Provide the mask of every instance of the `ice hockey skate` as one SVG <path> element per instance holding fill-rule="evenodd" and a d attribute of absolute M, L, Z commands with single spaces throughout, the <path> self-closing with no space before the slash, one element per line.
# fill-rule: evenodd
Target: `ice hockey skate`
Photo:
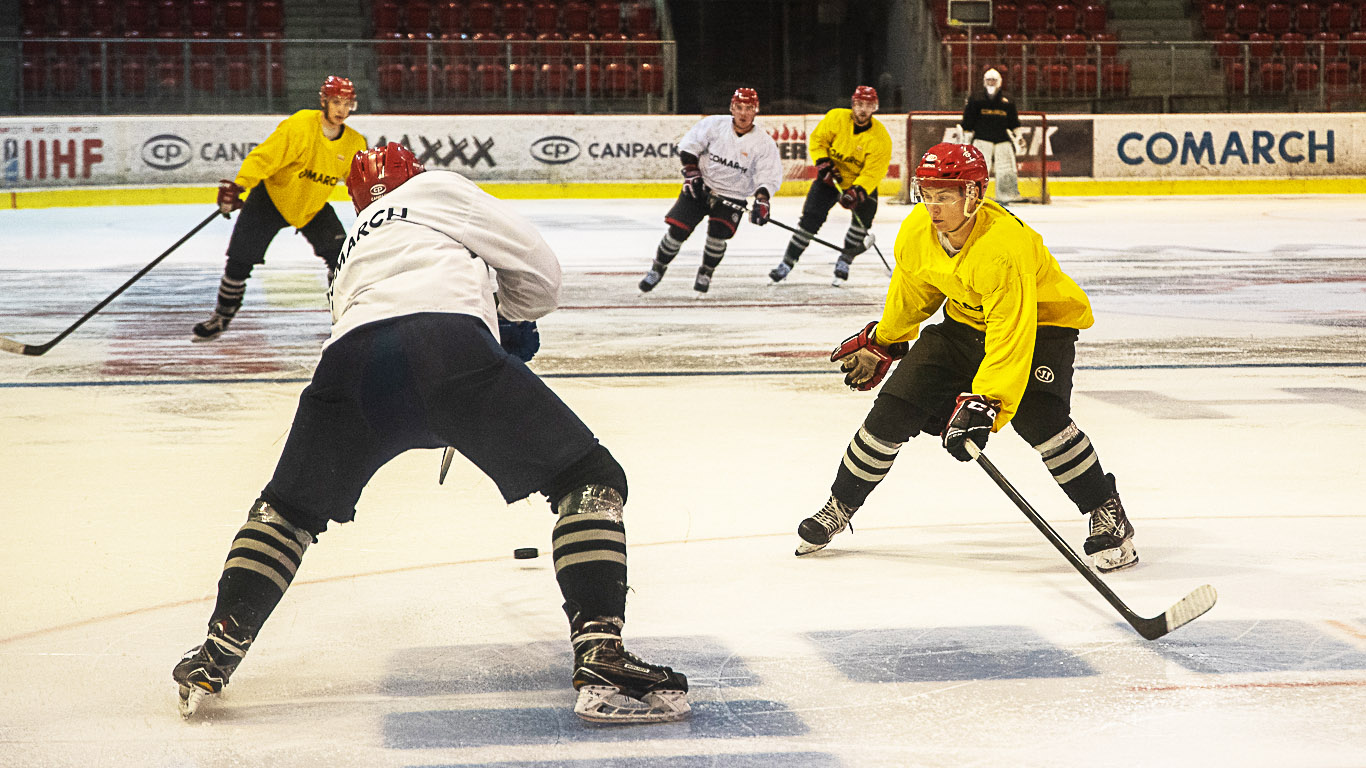
<path fill-rule="evenodd" d="M 841 256 L 836 262 L 834 268 L 834 278 L 832 282 L 832 286 L 837 287 L 842 287 L 847 281 L 849 277 L 850 267 L 852 262 Z"/>
<path fill-rule="evenodd" d="M 832 495 L 821 510 L 801 522 L 798 529 L 798 534 L 801 539 L 795 552 L 797 556 L 807 555 L 818 551 L 826 547 L 834 536 L 848 528 L 852 531 L 851 519 L 857 508 L 850 507 L 839 501 Z"/>
<path fill-rule="evenodd" d="M 206 697 L 219 694 L 242 659 L 251 643 L 251 638 L 242 636 L 235 620 L 230 618 L 212 624 L 204 644 L 188 651 L 173 670 L 172 677 L 179 685 L 179 709 L 182 717 L 188 718 L 194 714 Z"/>
<path fill-rule="evenodd" d="M 704 265 L 699 267 L 697 275 L 694 284 L 694 290 L 698 292 L 699 298 L 708 292 L 714 268 Z"/>
<path fill-rule="evenodd" d="M 655 723 L 684 719 L 691 713 L 687 697 L 688 685 L 686 676 L 667 667 L 648 663 L 624 650 L 621 639 L 619 620 L 593 619 L 574 624 L 570 635 L 576 658 L 573 685 L 579 694 L 573 712 L 588 722 L 611 724 Z"/>
<path fill-rule="evenodd" d="M 649 292 L 661 281 L 667 269 L 667 265 L 657 260 L 653 261 L 650 269 L 642 279 L 639 284 L 639 290 L 642 292 Z"/>
<path fill-rule="evenodd" d="M 216 309 L 210 318 L 193 326 L 193 334 L 192 341 L 199 342 L 210 341 L 219 337 L 227 328 L 232 319 L 232 315 L 224 315 Z"/>
<path fill-rule="evenodd" d="M 787 277 L 790 273 L 793 265 L 784 260 L 769 273 L 770 280 L 775 284 L 780 282 Z"/>
<path fill-rule="evenodd" d="M 1088 513 L 1090 518 L 1089 535 L 1084 544 L 1085 553 L 1091 556 L 1095 569 L 1106 573 L 1132 566 L 1139 561 L 1133 542 L 1134 528 L 1128 520 L 1117 491 L 1101 505 Z"/>

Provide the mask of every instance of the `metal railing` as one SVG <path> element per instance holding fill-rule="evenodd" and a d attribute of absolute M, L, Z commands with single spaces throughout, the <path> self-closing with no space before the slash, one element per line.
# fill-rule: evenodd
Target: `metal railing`
<path fill-rule="evenodd" d="M 1260 41 L 1196 41 L 1168 42 L 952 40 L 942 42 L 944 74 L 949 84 L 946 107 L 958 106 L 968 91 L 980 89 L 982 71 L 995 67 L 1005 77 L 1005 88 L 1023 108 L 1089 112 L 1276 111 L 1329 111 L 1358 110 L 1366 106 L 1366 40 L 1291 40 Z"/>
<path fill-rule="evenodd" d="M 456 112 L 673 113 L 677 103 L 677 56 L 673 41 L 433 40 L 340 40 L 179 38 L 135 39 L 91 38 L 0 38 L 0 78 L 7 58 L 13 62 L 12 86 L 0 90 L 0 112 L 19 114 L 273 113 L 299 106 L 289 99 L 315 93 L 322 74 L 342 74 L 355 80 L 362 109 L 375 112 Z"/>

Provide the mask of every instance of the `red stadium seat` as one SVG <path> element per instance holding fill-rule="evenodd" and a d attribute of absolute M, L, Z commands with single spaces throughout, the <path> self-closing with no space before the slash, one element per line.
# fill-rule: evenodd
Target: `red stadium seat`
<path fill-rule="evenodd" d="M 1117 58 L 1119 53 L 1118 38 L 1117 33 L 1104 32 L 1096 34 L 1092 37 L 1092 41 L 1095 45 L 1092 46 L 1092 51 L 1098 53 L 1101 61 Z"/>
<path fill-rule="evenodd" d="M 1310 36 L 1322 30 L 1322 9 L 1316 4 L 1302 3 L 1296 6 L 1293 30 Z"/>
<path fill-rule="evenodd" d="M 22 28 L 33 30 L 34 36 L 41 37 L 46 35 L 48 22 L 48 5 L 46 0 L 22 0 L 20 12 L 20 23 Z"/>
<path fill-rule="evenodd" d="M 596 64 L 589 66 L 581 62 L 575 64 L 573 69 L 575 89 L 577 94 L 583 94 L 591 91 L 594 95 L 603 93 L 602 82 L 602 68 Z"/>
<path fill-rule="evenodd" d="M 432 15 L 432 8 L 428 0 L 407 0 L 403 7 L 403 14 L 404 20 L 402 29 L 409 34 L 422 34 L 430 31 Z M 261 16 L 258 11 L 258 23 Z M 426 91 L 425 86 L 422 91 Z"/>
<path fill-rule="evenodd" d="M 1261 27 L 1261 8 L 1256 4 L 1245 2 L 1237 5 L 1234 9 L 1232 23 L 1232 31 L 1244 36 L 1259 31 Z"/>
<path fill-rule="evenodd" d="M 188 26 L 191 31 L 212 31 L 216 29 L 215 8 L 211 0 L 190 0 L 188 7 Z"/>
<path fill-rule="evenodd" d="M 87 35 L 91 37 L 107 38 L 115 35 L 115 20 L 114 7 L 111 0 L 91 0 L 86 9 L 87 22 Z"/>
<path fill-rule="evenodd" d="M 1105 32 L 1108 26 L 1108 9 L 1103 5 L 1092 3 L 1084 6 L 1082 13 L 1081 29 L 1085 34 L 1093 36 Z"/>
<path fill-rule="evenodd" d="M 492 3 L 482 0 L 478 0 L 468 6 L 466 28 L 469 33 L 476 35 L 482 33 L 494 33 L 497 27 L 496 11 Z"/>
<path fill-rule="evenodd" d="M 267 63 L 263 73 L 261 91 L 266 92 L 268 80 L 270 93 L 276 97 L 285 95 L 285 76 L 283 64 L 277 60 L 272 60 Z"/>
<path fill-rule="evenodd" d="M 966 63 L 957 63 L 952 65 L 951 72 L 951 85 L 955 93 L 964 93 L 970 90 L 972 85 L 970 72 Z"/>
<path fill-rule="evenodd" d="M 1032 51 L 1034 60 L 1042 64 L 1051 63 L 1059 54 L 1060 47 L 1057 36 L 1050 33 L 1035 36 Z"/>
<path fill-rule="evenodd" d="M 1320 44 L 1316 46 L 1310 46 L 1310 57 L 1316 57 L 1322 50 L 1322 56 L 1327 59 L 1335 59 L 1341 55 L 1341 46 L 1339 34 L 1325 31 L 1313 34 L 1311 41 Z"/>
<path fill-rule="evenodd" d="M 405 68 L 401 63 L 395 62 L 380 64 L 377 70 L 377 79 L 381 92 L 387 94 L 398 94 L 404 91 Z"/>
<path fill-rule="evenodd" d="M 197 92 L 212 94 L 216 89 L 216 70 L 212 62 L 207 60 L 193 60 L 191 64 L 191 85 Z"/>
<path fill-rule="evenodd" d="M 1318 64 L 1302 61 L 1294 64 L 1293 71 L 1294 87 L 1296 91 L 1310 91 L 1317 90 L 1319 86 L 1319 71 Z"/>
<path fill-rule="evenodd" d="M 543 60 L 555 62 L 560 61 L 568 55 L 567 47 L 563 40 L 563 35 L 556 32 L 540 33 L 536 38 L 539 44 L 538 57 Z"/>
<path fill-rule="evenodd" d="M 644 33 L 658 34 L 658 25 L 654 3 L 647 0 L 641 1 L 639 0 L 633 4 L 626 6 L 627 20 L 627 32 L 634 37 Z"/>
<path fill-rule="evenodd" d="M 1277 93 L 1284 92 L 1286 88 L 1286 68 L 1283 63 L 1275 61 L 1261 63 L 1260 69 L 1260 88 L 1263 93 Z"/>
<path fill-rule="evenodd" d="M 1244 53 L 1241 39 L 1236 33 L 1225 32 L 1219 34 L 1213 47 L 1213 51 L 1216 59 L 1223 60 L 1240 59 Z"/>
<path fill-rule="evenodd" d="M 250 87 L 250 78 L 246 61 L 239 59 L 228 59 L 226 69 L 227 89 L 234 93 L 241 94 L 247 92 Z"/>
<path fill-rule="evenodd" d="M 1039 87 L 1040 68 L 1034 64 L 1023 65 L 1019 64 L 1014 64 L 1010 67 L 1008 84 L 1019 94 L 1037 94 Z"/>
<path fill-rule="evenodd" d="M 1213 37 L 1225 31 L 1228 26 L 1228 9 L 1221 3 L 1207 3 L 1201 7 L 1201 23 L 1202 29 L 1207 36 Z"/>
<path fill-rule="evenodd" d="M 456 0 L 446 0 L 435 4 L 433 14 L 438 34 L 444 36 L 458 37 L 465 27 L 464 6 Z"/>
<path fill-rule="evenodd" d="M 1091 51 L 1088 39 L 1084 35 L 1073 33 L 1063 35 L 1061 49 L 1063 58 L 1074 64 L 1084 61 Z"/>
<path fill-rule="evenodd" d="M 1282 35 L 1290 31 L 1292 26 L 1292 10 L 1289 5 L 1279 2 L 1273 2 L 1265 6 L 1264 16 L 1265 15 L 1263 28 L 1267 33 L 1278 36 Z"/>
<path fill-rule="evenodd" d="M 492 63 L 484 63 L 478 65 L 475 70 L 475 77 L 476 85 L 480 94 L 488 96 L 504 95 L 506 91 L 507 79 L 507 70 L 504 65 Z"/>
<path fill-rule="evenodd" d="M 1083 96 L 1096 95 L 1098 86 L 1097 66 L 1087 63 L 1074 65 L 1073 70 L 1073 77 L 1077 94 Z"/>
<path fill-rule="evenodd" d="M 610 59 L 620 59 L 626 57 L 631 47 L 628 44 L 628 39 L 624 34 L 618 33 L 610 33 L 603 35 L 599 35 L 599 39 L 603 44 L 598 47 L 603 57 Z"/>
<path fill-rule="evenodd" d="M 534 93 L 537 70 L 529 64 L 514 63 L 509 66 L 509 74 L 510 84 L 514 95 L 523 96 L 529 96 Z"/>
<path fill-rule="evenodd" d="M 541 0 L 533 5 L 531 12 L 531 26 L 533 35 L 538 35 L 558 32 L 559 26 L 559 7 L 546 0 Z"/>
<path fill-rule="evenodd" d="M 273 33 L 283 36 L 284 26 L 284 8 L 281 0 L 260 0 L 255 12 L 256 28 L 259 34 L 263 36 Z"/>
<path fill-rule="evenodd" d="M 415 63 L 408 68 L 408 83 L 411 94 L 417 97 L 424 98 L 428 95 L 429 90 L 434 94 L 438 93 L 441 82 L 439 69 L 435 64 Z"/>
<path fill-rule="evenodd" d="M 614 62 L 606 66 L 604 72 L 604 85 L 609 95 L 616 96 L 622 96 L 633 95 L 637 88 L 635 80 L 636 71 L 634 67 L 624 62 Z"/>
<path fill-rule="evenodd" d="M 84 27 L 83 9 L 75 0 L 58 0 L 51 4 L 55 6 L 56 27 L 59 29 L 78 30 Z"/>
<path fill-rule="evenodd" d="M 1051 64 L 1043 67 L 1044 89 L 1046 93 L 1057 95 L 1066 93 L 1069 88 L 1070 67 L 1064 64 Z"/>
<path fill-rule="evenodd" d="M 1023 58 L 1025 43 L 1028 42 L 1028 36 L 1021 34 L 1005 34 L 999 45 L 999 51 L 1002 59 L 1008 66 L 1019 61 Z"/>
<path fill-rule="evenodd" d="M 1353 31 L 1353 20 L 1354 10 L 1352 6 L 1342 2 L 1334 2 L 1326 8 L 1324 23 L 1324 30 L 1342 35 L 1347 35 Z M 1365 20 L 1362 25 L 1366 25 Z"/>
<path fill-rule="evenodd" d="M 246 4 L 243 0 L 227 0 L 222 5 L 222 28 L 224 32 L 247 32 L 249 28 L 248 15 Z M 397 14 L 396 5 L 394 8 L 395 31 L 397 27 Z M 376 19 L 379 19 L 380 6 L 376 5 Z"/>
<path fill-rule="evenodd" d="M 570 91 L 571 74 L 568 66 L 560 62 L 543 63 L 540 68 L 541 88 L 543 93 L 550 96 L 557 97 L 566 95 Z"/>
<path fill-rule="evenodd" d="M 1292 62 L 1296 60 L 1304 58 L 1307 54 L 1306 38 L 1303 34 L 1294 32 L 1288 32 L 1281 36 L 1281 56 L 1286 60 Z"/>
<path fill-rule="evenodd" d="M 592 29 L 592 9 L 588 4 L 579 0 L 572 0 L 563 6 L 563 18 L 564 34 L 569 35 L 577 33 L 588 34 Z"/>
<path fill-rule="evenodd" d="M 1048 7 L 1040 3 L 1030 3 L 1021 8 L 1019 22 L 1021 31 L 1033 37 L 1049 31 L 1049 12 Z"/>
<path fill-rule="evenodd" d="M 158 33 L 174 32 L 178 34 L 183 30 L 184 22 L 184 16 L 179 0 L 158 0 L 156 7 L 156 20 Z"/>
<path fill-rule="evenodd" d="M 445 65 L 443 69 L 443 78 L 445 91 L 448 95 L 463 96 L 469 95 L 472 77 L 470 65 L 463 61 L 457 61 Z"/>
<path fill-rule="evenodd" d="M 137 58 L 124 58 L 120 66 L 120 92 L 126 96 L 141 96 L 145 94 L 147 89 L 147 77 L 145 63 Z"/>
<path fill-rule="evenodd" d="M 998 35 L 1004 35 L 1017 33 L 1019 29 L 1020 11 L 1018 7 L 1012 4 L 996 4 L 993 13 L 993 28 Z"/>
<path fill-rule="evenodd" d="M 600 39 L 607 34 L 616 34 L 622 31 L 622 11 L 620 3 L 615 0 L 604 0 L 596 3 L 593 9 L 593 27 Z"/>
<path fill-rule="evenodd" d="M 1247 47 L 1249 56 L 1255 66 L 1261 61 L 1272 58 L 1274 54 L 1275 37 L 1266 33 L 1254 32 L 1248 36 L 1248 43 Z"/>
<path fill-rule="evenodd" d="M 1345 55 L 1352 64 L 1362 60 L 1366 60 L 1366 30 L 1359 30 L 1349 33 L 1346 37 L 1347 41 L 1343 47 Z"/>
<path fill-rule="evenodd" d="M 520 0 L 511 0 L 504 3 L 501 10 L 501 21 L 500 28 L 505 34 L 516 32 L 526 32 L 530 26 L 531 18 L 531 8 Z"/>
<path fill-rule="evenodd" d="M 1224 63 L 1225 86 L 1228 91 L 1234 93 L 1241 93 L 1245 92 L 1247 84 L 1246 71 L 1244 64 L 1240 61 L 1228 61 Z"/>
<path fill-rule="evenodd" d="M 148 0 L 125 0 L 122 4 L 123 26 L 123 37 L 144 37 L 150 35 L 153 29 L 153 15 Z"/>
<path fill-rule="evenodd" d="M 1053 6 L 1051 13 L 1053 33 L 1064 36 L 1077 30 L 1079 21 L 1079 15 L 1076 7 L 1066 3 L 1059 3 Z"/>
<path fill-rule="evenodd" d="M 1326 87 L 1340 90 L 1349 88 L 1351 84 L 1350 79 L 1350 65 L 1344 61 L 1336 61 L 1327 63 L 1324 74 L 1324 82 Z"/>
<path fill-rule="evenodd" d="M 1127 96 L 1130 91 L 1130 68 L 1127 62 L 1110 61 L 1102 64 L 1101 77 L 1102 93 L 1110 95 Z"/>
<path fill-rule="evenodd" d="M 971 42 L 973 49 L 973 56 L 976 61 L 981 62 L 995 61 L 999 54 L 999 47 L 997 37 L 994 33 L 982 33 L 975 36 Z"/>
<path fill-rule="evenodd" d="M 641 62 L 638 76 L 641 93 L 648 95 L 662 95 L 664 91 L 664 72 L 657 60 L 647 60 Z"/>
<path fill-rule="evenodd" d="M 967 51 L 967 36 L 962 33 L 950 33 L 943 36 L 942 41 L 946 49 L 948 58 L 952 61 L 957 62 L 965 62 Z"/>
<path fill-rule="evenodd" d="M 164 93 L 174 93 L 181 89 L 183 82 L 183 62 L 176 60 L 164 59 L 158 61 L 155 67 L 154 74 L 156 87 Z"/>
<path fill-rule="evenodd" d="M 509 52 L 514 59 L 529 59 L 533 54 L 534 46 L 530 43 L 531 37 L 526 31 L 516 31 L 506 34 L 505 39 L 509 44 L 504 50 Z"/>
<path fill-rule="evenodd" d="M 380 37 L 394 34 L 400 32 L 403 27 L 398 4 L 389 0 L 381 0 L 373 5 L 373 33 L 375 37 Z M 242 6 L 241 29 L 246 30 L 245 5 L 239 0 L 229 0 L 229 2 L 235 2 Z M 225 5 L 225 27 L 231 29 L 239 27 L 227 24 L 227 9 Z"/>

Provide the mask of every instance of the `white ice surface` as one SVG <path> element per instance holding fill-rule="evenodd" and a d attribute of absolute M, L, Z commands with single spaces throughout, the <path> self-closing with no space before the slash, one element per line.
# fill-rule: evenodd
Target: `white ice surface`
<path fill-rule="evenodd" d="M 825 356 L 835 343 L 878 315 L 887 280 L 874 252 L 861 256 L 845 289 L 828 286 L 834 253 L 813 244 L 787 284 L 766 284 L 788 238 L 776 227 L 741 226 L 705 300 L 690 289 L 703 238 L 694 236 L 654 294 L 634 289 L 662 233 L 667 200 L 517 202 L 562 256 L 565 307 L 542 322 L 543 350 L 533 364 L 621 461 L 630 478 L 628 647 L 689 674 L 696 716 L 690 723 L 611 730 L 586 726 L 570 715 L 569 646 L 548 556 L 551 516 L 540 499 L 504 506 L 491 483 L 460 458 L 439 487 L 437 451 L 410 452 L 383 469 L 363 494 L 356 522 L 325 533 L 224 695 L 188 724 L 177 717 L 170 668 L 202 636 L 227 545 L 273 467 L 326 329 L 322 269 L 300 236 L 282 234 L 251 281 L 242 315 L 218 343 L 189 344 L 189 327 L 211 308 L 231 224 L 216 221 L 72 336 L 41 357 L 0 356 L 0 766 L 687 766 L 1360 766 L 1366 751 L 1366 514 L 1366 208 L 1359 197 L 1073 200 L 1014 210 L 1039 230 L 1093 299 L 1098 322 L 1080 341 L 1073 412 L 1118 483 L 1137 530 L 1141 565 L 1105 579 L 1140 615 L 1155 616 L 1201 583 L 1216 586 L 1220 603 L 1207 615 L 1159 642 L 1142 641 L 974 466 L 954 463 L 930 437 L 912 441 L 854 523 L 825 553 L 794 559 L 795 524 L 822 504 L 843 449 L 873 400 L 843 388 Z M 0 211 L 0 333 L 34 345 L 52 338 L 206 215 L 207 206 Z M 1007 429 L 987 446 L 996 465 L 1076 548 L 1085 525 L 1023 442 Z M 887 258 L 906 207 L 883 206 L 873 229 Z M 802 200 L 779 197 L 773 216 L 795 225 Z M 847 215 L 835 208 L 820 237 L 840 241 Z M 516 562 L 511 549 L 537 545 L 543 557 Z"/>

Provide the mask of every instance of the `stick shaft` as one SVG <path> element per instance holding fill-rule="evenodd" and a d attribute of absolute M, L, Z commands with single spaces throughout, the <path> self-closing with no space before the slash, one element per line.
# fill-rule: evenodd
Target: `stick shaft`
<path fill-rule="evenodd" d="M 82 317 L 50 341 L 41 345 L 26 345 L 6 339 L 0 339 L 0 350 L 32 356 L 42 355 L 55 346 L 110 303 L 193 236 L 206 226 L 221 213 L 216 209 L 212 213 L 152 261 L 134 275 L 113 292 L 87 312 Z"/>

